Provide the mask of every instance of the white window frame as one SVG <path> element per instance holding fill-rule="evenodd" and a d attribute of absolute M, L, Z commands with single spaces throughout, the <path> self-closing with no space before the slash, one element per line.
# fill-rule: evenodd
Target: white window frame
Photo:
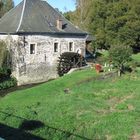
<path fill-rule="evenodd" d="M 37 51 L 37 43 L 31 42 L 29 44 L 29 54 L 31 55 L 35 55 Z M 33 53 L 31 53 L 31 45 L 34 44 L 35 46 L 35 52 Z"/>

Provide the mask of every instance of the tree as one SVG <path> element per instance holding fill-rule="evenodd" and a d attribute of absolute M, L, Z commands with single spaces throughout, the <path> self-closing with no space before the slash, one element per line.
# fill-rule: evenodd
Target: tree
<path fill-rule="evenodd" d="M 140 1 L 138 0 L 87 0 L 75 0 L 76 2 L 76 9 L 73 13 L 69 13 L 69 18 L 74 24 L 87 31 L 91 33 L 95 36 L 96 40 L 94 42 L 94 47 L 109 49 L 113 44 L 113 46 L 119 43 L 128 46 L 135 48 L 136 47 L 140 49 L 140 15 Z"/>
<path fill-rule="evenodd" d="M 135 0 L 135 2 L 131 0 L 124 0 L 120 1 L 117 2 L 113 3 L 110 9 L 111 14 L 107 17 L 106 26 L 107 31 L 107 35 L 109 39 L 108 41 L 109 41 L 111 45 L 117 44 L 119 41 L 119 43 L 134 47 L 138 45 L 138 43 L 137 41 L 140 35 L 140 26 L 139 10 L 135 10 L 139 8 L 135 8 L 138 7 L 140 8 L 140 2 L 138 5 L 138 0 Z"/>
<path fill-rule="evenodd" d="M 131 0 L 101 0 L 99 1 L 94 1 L 93 4 L 93 8 L 91 18 L 91 23 L 90 29 L 95 36 L 96 36 L 96 40 L 95 45 L 100 48 L 108 48 L 113 45 L 113 46 L 119 43 L 122 44 L 133 47 L 140 47 L 139 45 L 140 43 L 139 39 L 140 37 L 140 16 L 139 18 L 140 10 L 140 2 L 139 0 L 135 0 L 135 2 Z"/>
<path fill-rule="evenodd" d="M 116 65 L 118 72 L 118 76 L 122 76 L 121 75 L 124 70 L 124 66 L 127 62 L 131 60 L 132 50 L 132 48 L 120 45 L 116 46 L 114 46 L 110 48 L 109 53 L 110 62 L 111 60 L 115 67 Z"/>
<path fill-rule="evenodd" d="M 63 14 L 66 19 L 70 21 L 71 21 L 71 16 L 72 12 L 70 11 L 71 12 L 66 12 Z"/>
<path fill-rule="evenodd" d="M 3 14 L 3 3 L 4 2 L 0 1 L 0 19 Z"/>
<path fill-rule="evenodd" d="M 0 3 L 0 18 L 11 9 L 14 7 L 14 3 L 13 0 L 1 0 Z"/>
<path fill-rule="evenodd" d="M 92 6 L 91 3 L 93 2 L 90 0 L 73 0 L 75 1 L 76 9 L 75 11 L 66 13 L 66 18 L 67 16 L 69 20 L 73 23 L 74 23 L 74 25 L 78 26 L 78 27 L 83 29 L 84 30 L 88 30 L 88 27 L 90 23 L 88 22 L 89 20 L 89 16 L 90 18 L 89 13 Z"/>

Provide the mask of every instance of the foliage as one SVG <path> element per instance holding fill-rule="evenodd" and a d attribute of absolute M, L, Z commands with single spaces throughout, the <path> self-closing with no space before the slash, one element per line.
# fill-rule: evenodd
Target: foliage
<path fill-rule="evenodd" d="M 70 13 L 72 12 L 67 12 L 63 14 L 66 19 L 70 21 L 71 20 Z"/>
<path fill-rule="evenodd" d="M 65 17 L 71 21 L 75 25 L 85 30 L 87 30 L 89 25 L 90 13 L 90 8 L 92 8 L 91 0 L 75 0 L 76 6 L 76 10 L 72 12 L 71 11 L 66 13 L 64 13 Z"/>
<path fill-rule="evenodd" d="M 2 67 L 4 68 L 0 68 L 0 90 L 9 88 L 17 85 L 17 80 L 13 77 L 11 77 L 11 69 L 6 67 Z"/>
<path fill-rule="evenodd" d="M 7 78 L 9 79 L 2 81 L 4 82 L 0 82 L 0 90 L 7 89 L 13 87 L 17 85 L 17 80 L 14 78 Z"/>
<path fill-rule="evenodd" d="M 7 50 L 6 43 L 4 41 L 0 41 L 0 66 L 1 68 L 4 62 L 4 58 L 5 60 Z"/>
<path fill-rule="evenodd" d="M 109 51 L 109 55 L 110 61 L 112 61 L 113 64 L 117 67 L 119 73 L 119 77 L 120 75 L 124 70 L 124 66 L 129 60 L 130 62 L 130 60 L 132 53 L 132 49 L 129 47 L 118 45 L 120 46 L 115 46 L 111 47 Z"/>
<path fill-rule="evenodd" d="M 11 73 L 11 69 L 9 68 L 0 68 L 0 82 L 1 82 L 10 78 Z"/>
<path fill-rule="evenodd" d="M 136 62 L 140 62 L 140 53 L 136 53 L 138 54 L 133 54 L 132 56 L 132 60 L 133 58 Z"/>
<path fill-rule="evenodd" d="M 4 41 L 0 41 L 0 90 L 3 89 L 4 89 L 15 86 L 16 84 L 16 80 L 13 78 L 11 78 L 11 59 L 9 51 L 8 51 L 6 43 Z"/>
<path fill-rule="evenodd" d="M 45 124 L 45 126 L 28 132 L 28 134 L 38 136 L 45 139 L 54 140 L 58 139 L 65 140 L 65 139 L 70 140 L 98 139 L 105 139 L 120 140 L 118 139 L 127 140 L 132 137 L 140 135 L 139 126 L 140 119 L 139 115 L 140 103 L 139 104 L 140 96 L 139 92 L 140 90 L 139 82 L 140 84 L 140 71 L 137 73 L 126 74 L 120 78 L 114 78 L 103 80 L 95 80 L 97 76 L 94 70 L 85 70 L 83 71 L 76 72 L 70 75 L 67 75 L 56 80 L 48 82 L 32 88 L 19 91 L 16 91 L 11 94 L 9 94 L 5 97 L 0 99 L 0 122 L 11 128 L 19 128 L 24 120 L 36 120 L 40 121 Z M 3 135 L 6 134 L 12 139 L 20 139 L 20 132 L 8 135 L 10 132 L 4 130 Z M 69 87 L 70 93 L 66 95 L 63 90 Z M 88 80 L 91 76 L 94 80 Z M 5 114 L 3 112 L 11 114 L 12 115 Z"/>
<path fill-rule="evenodd" d="M 136 46 L 138 43 L 138 41 L 137 41 L 140 35 L 140 30 L 139 26 L 140 20 L 138 13 L 133 9 L 137 6 L 139 6 L 135 3 L 130 2 L 132 1 L 126 0 L 119 0 L 115 2 L 114 1 L 106 2 L 107 1 L 94 2 L 94 7 L 92 13 L 91 24 L 90 28 L 95 35 L 97 39 L 95 43 L 96 46 L 102 48 L 108 48 L 112 45 L 114 45 L 118 43 L 124 44 L 130 46 Z M 135 0 L 137 1 L 139 0 Z"/>
<path fill-rule="evenodd" d="M 11 56 L 6 44 L 4 41 L 0 41 L 0 67 L 6 67 L 11 68 Z"/>
<path fill-rule="evenodd" d="M 106 64 L 104 63 L 109 63 L 109 57 L 104 55 L 102 55 L 96 58 L 96 62 L 102 65 Z"/>
<path fill-rule="evenodd" d="M 0 3 L 0 18 L 11 9 L 14 7 L 14 3 L 13 0 L 1 0 Z"/>
<path fill-rule="evenodd" d="M 138 47 L 140 46 L 140 15 L 140 1 L 138 0 L 86 0 L 76 0 L 76 5 L 77 9 L 73 13 L 69 13 L 69 19 L 75 24 L 83 29 L 88 31 L 92 33 L 95 36 L 96 40 L 93 45 L 95 46 L 93 47 L 108 49 L 110 48 L 110 46 L 118 44 L 118 43 L 133 47 L 133 48 Z"/>

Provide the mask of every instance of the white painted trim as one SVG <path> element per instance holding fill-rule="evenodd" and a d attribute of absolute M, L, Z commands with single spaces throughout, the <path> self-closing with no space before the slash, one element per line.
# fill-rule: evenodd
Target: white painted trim
<path fill-rule="evenodd" d="M 23 20 L 24 11 L 25 11 L 26 0 L 24 0 L 23 7 L 20 19 L 18 27 L 16 31 L 17 33 L 19 31 L 21 24 Z"/>

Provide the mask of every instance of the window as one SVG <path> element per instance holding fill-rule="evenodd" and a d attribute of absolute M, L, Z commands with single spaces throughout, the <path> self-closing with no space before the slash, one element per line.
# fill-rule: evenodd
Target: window
<path fill-rule="evenodd" d="M 45 63 L 47 59 L 46 53 L 44 57 L 45 59 Z"/>
<path fill-rule="evenodd" d="M 30 44 L 30 54 L 35 54 L 35 44 Z"/>
<path fill-rule="evenodd" d="M 69 42 L 69 51 L 73 51 L 73 42 Z"/>
<path fill-rule="evenodd" d="M 58 43 L 54 43 L 54 52 L 58 52 Z"/>

